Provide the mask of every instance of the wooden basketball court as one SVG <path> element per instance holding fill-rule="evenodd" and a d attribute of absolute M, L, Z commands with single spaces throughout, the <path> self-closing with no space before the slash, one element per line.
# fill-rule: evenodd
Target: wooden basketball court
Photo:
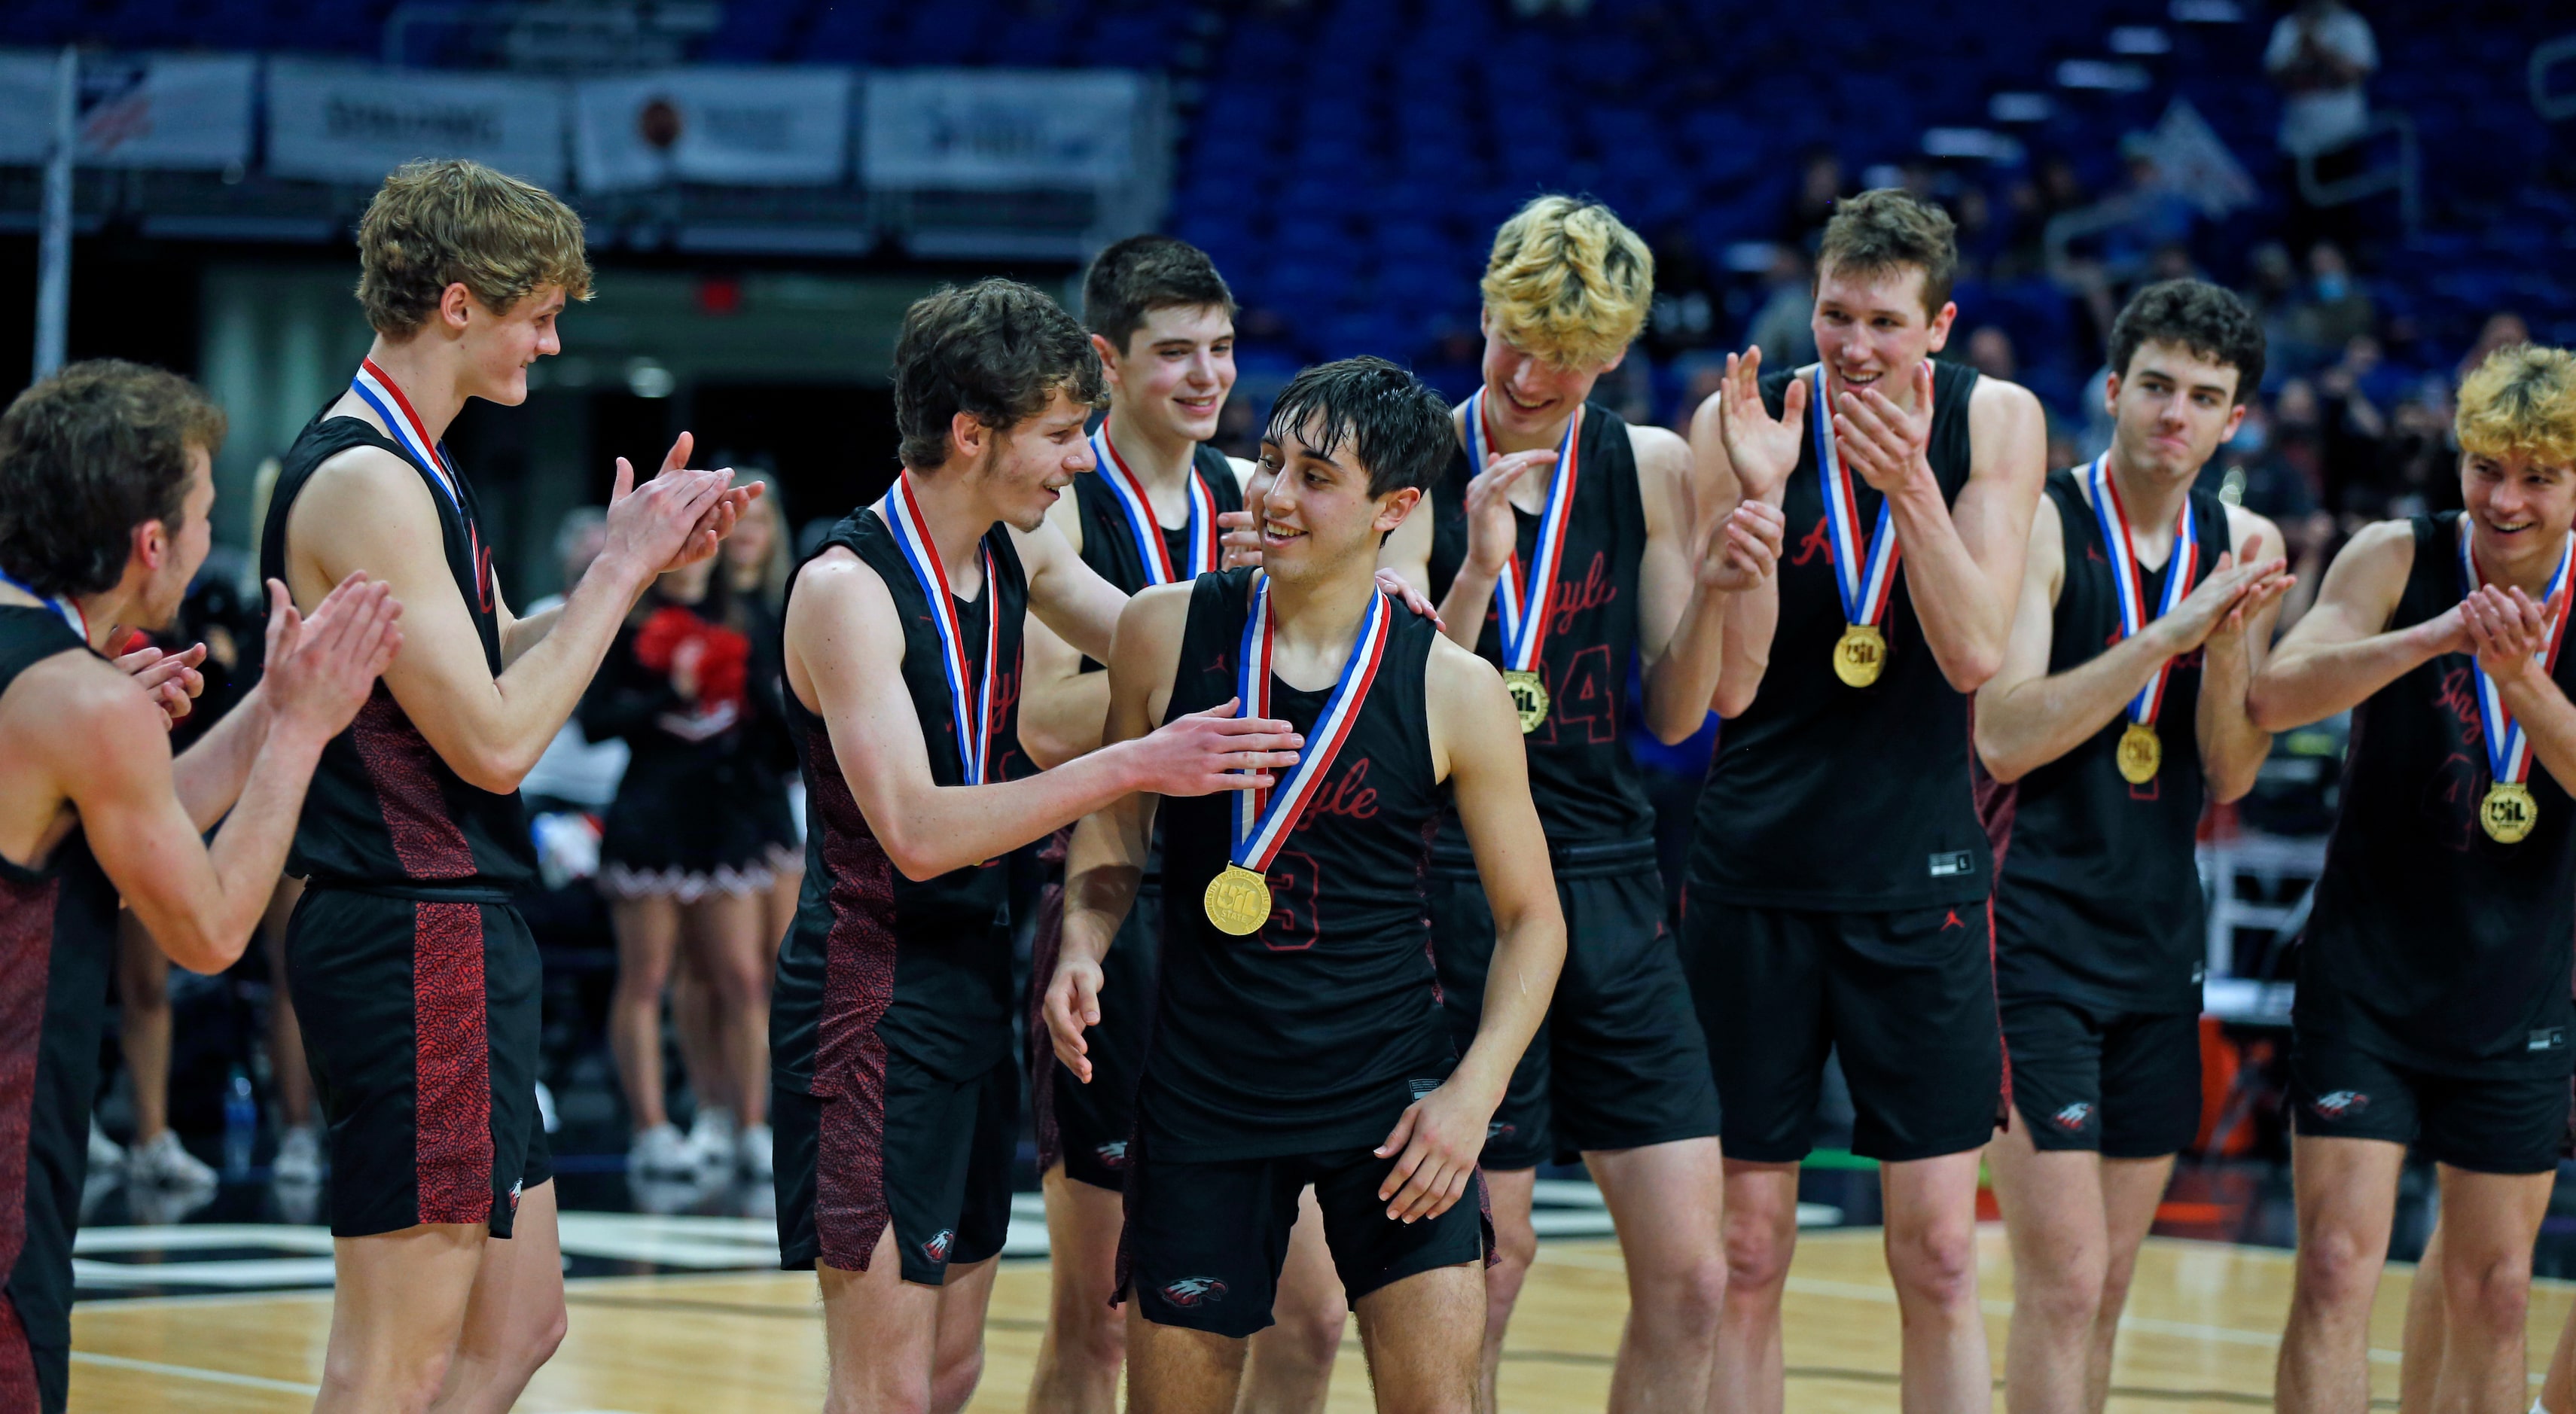
<path fill-rule="evenodd" d="M 753 1273 L 705 1277 L 600 1278 L 571 1285 L 569 1338 L 518 1407 L 541 1414 L 605 1411 L 651 1414 L 809 1414 L 821 1406 L 823 1360 L 815 1284 L 809 1274 Z M 88 1302 L 74 1312 L 73 1414 L 182 1409 L 213 1414 L 280 1414 L 307 1409 L 322 1357 L 331 1299 L 326 1293 Z M 2143 1252 L 2110 1406 L 2117 1411 L 2228 1411 L 2268 1406 L 2273 1357 L 2291 1283 L 2291 1256 L 2280 1250 L 2158 1238 Z M 1802 1235 L 1787 1300 L 1788 1408 L 1825 1414 L 1894 1409 L 1898 1316 L 1873 1229 L 1848 1229 Z M 1514 1412 L 1595 1411 L 1602 1409 L 1626 1298 L 1616 1244 L 1588 1240 L 1543 1242 L 1515 1321 L 1504 1368 L 1503 1407 Z M 1045 1263 L 1007 1262 L 997 1284 L 984 1382 L 970 1409 L 979 1414 L 1020 1412 L 1045 1310 Z M 2394 1408 L 2399 1332 L 2412 1269 L 2391 1266 L 2373 1319 L 2373 1403 Z M 1991 1338 L 2000 1361 L 2012 1280 L 2001 1229 L 1989 1223 L 1982 1237 L 1982 1278 Z M 2536 1376 L 2576 1295 L 2576 1283 L 2541 1282 L 2531 1305 L 2531 1361 Z M 1330 1406 L 1338 1414 L 1371 1409 L 1355 1335 L 1346 1342 Z"/>

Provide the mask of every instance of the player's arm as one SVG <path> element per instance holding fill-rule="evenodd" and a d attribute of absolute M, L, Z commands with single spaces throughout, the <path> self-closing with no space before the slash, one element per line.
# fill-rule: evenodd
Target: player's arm
<path fill-rule="evenodd" d="M 2015 616 L 2030 525 L 2045 477 L 2045 420 L 2037 398 L 2018 385 L 1990 378 L 1978 380 L 1968 405 L 1972 466 L 1955 503 L 1946 505 L 1927 453 L 1934 416 L 1934 375 L 1927 361 L 1914 374 L 1914 408 L 1904 411 L 1873 387 L 1838 395 L 1835 422 L 1837 449 L 1851 468 L 1884 493 L 1901 553 L 1900 567 L 1931 652 L 1953 688 L 1973 693 L 2000 668 Z"/>
<path fill-rule="evenodd" d="M 1631 427 L 1647 534 L 1639 574 L 1639 646 L 1645 694 L 1644 713 L 1649 729 L 1668 745 L 1688 738 L 1703 726 L 1724 667 L 1725 627 L 1735 596 L 1761 588 L 1777 568 L 1783 522 L 1777 508 L 1758 501 L 1740 501 L 1726 518 L 1695 534 L 1692 452 L 1684 439 L 1662 428 Z"/>
<path fill-rule="evenodd" d="M 1557 462 L 1557 453 L 1549 449 L 1533 449 L 1507 454 L 1488 454 L 1486 464 L 1469 480 L 1464 495 L 1468 542 L 1460 564 L 1437 607 L 1450 641 L 1472 653 L 1480 639 L 1498 581 L 1511 565 L 1518 538 L 1517 519 L 1507 496 L 1522 477 L 1534 475 L 1544 480 Z M 1430 518 L 1418 505 L 1409 520 L 1421 520 L 1425 559 L 1429 550 Z"/>
<path fill-rule="evenodd" d="M 716 539 L 730 528 L 735 507 L 726 489 L 731 473 L 672 469 L 637 487 L 623 458 L 608 515 L 606 547 L 570 591 L 560 614 L 528 621 L 512 638 L 528 640 L 498 677 L 489 670 L 474 619 L 449 570 L 433 493 L 408 464 L 379 448 L 357 447 L 327 461 L 295 501 L 289 524 L 291 582 L 300 599 L 358 569 L 388 582 L 405 607 L 406 650 L 385 676 L 389 690 L 438 755 L 467 782 L 496 793 L 513 790 L 576 707 L 624 617 L 656 574 L 675 563 L 713 553 Z"/>
<path fill-rule="evenodd" d="M 1408 1222 L 1439 1215 L 1465 1192 L 1514 1068 L 1544 1018 L 1565 957 L 1566 936 L 1545 838 L 1530 795 L 1516 711 L 1495 667 L 1452 643 L 1436 641 L 1426 668 L 1428 718 L 1435 765 L 1445 770 L 1494 918 L 1495 938 L 1477 1034 L 1444 1084 L 1409 1106 L 1377 1153 L 1397 1160 L 1380 1186 L 1390 1216 Z"/>
<path fill-rule="evenodd" d="M 2355 706 L 2408 671 L 2444 652 L 2472 650 L 2458 606 L 2432 619 L 2400 630 L 2387 629 L 2413 565 L 2414 539 L 2411 523 L 2400 520 L 2374 523 L 2356 534 L 2329 566 L 2312 607 L 2290 630 L 2251 679 L 2247 706 L 2250 720 L 2264 731 L 2279 732 L 2322 719 Z"/>
<path fill-rule="evenodd" d="M 1102 725 L 1110 695 L 1105 673 L 1080 671 L 1084 655 L 1037 618 L 1023 623 L 1023 684 L 1018 727 L 1023 749 L 1040 768 L 1052 768 L 1098 747 L 1102 739 Z M 1079 560 L 1081 529 L 1076 497 L 1064 496 L 1048 509 L 1047 520 L 1064 538 L 1067 547 Z"/>
<path fill-rule="evenodd" d="M 1302 739 L 1283 722 L 1233 717 L 1233 704 L 1181 719 L 1143 738 L 1107 747 L 1025 779 L 956 786 L 935 784 L 922 725 L 901 678 L 904 638 L 894 600 L 874 571 L 845 550 L 834 550 L 804 567 L 790 600 L 785 633 L 788 687 L 827 723 L 833 748 L 853 797 L 897 870 L 919 881 L 997 857 L 1137 790 L 1188 795 L 1273 784 L 1268 771 L 1292 764 Z"/>
<path fill-rule="evenodd" d="M 1793 378 L 1785 387 L 1783 415 L 1771 418 L 1759 395 L 1760 353 L 1758 349 L 1728 357 L 1725 381 L 1694 413 L 1690 435 L 1696 528 L 1701 534 L 1757 502 L 1776 512 L 1784 501 L 1786 480 L 1799 459 L 1808 394 L 1806 380 Z M 1751 704 L 1766 673 L 1779 610 L 1777 576 L 1771 574 L 1752 587 L 1728 597 L 1718 680 L 1707 706 L 1724 718 L 1739 715 Z M 1678 716 L 1657 731 L 1679 725 Z"/>
<path fill-rule="evenodd" d="M 235 805 L 273 725 L 279 685 L 266 674 L 239 703 L 172 763 L 172 786 L 183 808 L 201 833 L 211 828 Z M 281 662 L 295 641 L 326 627 L 336 614 L 375 611 L 357 603 L 361 598 L 386 598 L 389 619 L 398 622 L 402 605 L 355 576 L 334 588 L 309 620 L 297 615 L 282 584 L 268 580 L 271 608 L 266 624 L 265 664 Z M 136 675 L 137 685 L 146 685 L 144 676 Z"/>
<path fill-rule="evenodd" d="M 1099 1022 L 1103 961 L 1132 905 L 1146 863 L 1158 795 L 1137 791 L 1084 818 L 1075 827 L 1066 862 L 1061 937 L 1055 974 L 1046 980 L 1042 1010 L 1057 1057 L 1085 1084 L 1093 1073 L 1083 1032 Z M 1111 687 L 1103 740 L 1117 744 L 1142 739 L 1167 710 L 1191 598 L 1190 586 L 1175 584 L 1148 589 L 1131 600 L 1118 628 L 1114 655 L 1104 675 Z"/>
<path fill-rule="evenodd" d="M 108 878 L 172 962 L 197 973 L 218 972 L 238 959 L 276 888 L 310 779 L 325 744 L 347 725 L 402 642 L 398 608 L 380 586 L 359 585 L 333 601 L 329 617 L 301 623 L 288 608 L 273 634 L 267 679 L 275 703 L 229 815 L 208 846 L 177 795 L 162 710 L 123 676 L 91 663 L 71 664 L 56 722 L 64 792 L 80 817 L 91 851 Z"/>
<path fill-rule="evenodd" d="M 2203 668 L 2195 723 L 2205 779 L 2215 800 L 2230 803 L 2250 792 L 2271 745 L 2271 733 L 2254 723 L 2247 709 L 2249 687 L 2266 662 L 2281 603 L 2293 583 L 2283 554 L 2286 542 L 2281 530 L 2266 518 L 2234 506 L 2228 508 L 2230 541 L 2238 567 L 2250 575 L 2237 602 L 2213 629 L 2203 646 Z"/>
<path fill-rule="evenodd" d="M 1027 578 L 1029 614 L 1075 651 L 1101 662 L 1109 662 L 1118 619 L 1129 599 L 1082 559 L 1052 515 L 1034 531 L 1009 530 Z"/>

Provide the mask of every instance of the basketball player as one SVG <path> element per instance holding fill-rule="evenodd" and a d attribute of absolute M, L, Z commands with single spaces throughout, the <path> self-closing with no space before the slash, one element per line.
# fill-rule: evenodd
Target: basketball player
<path fill-rule="evenodd" d="M 564 1320 L 550 1165 L 536 1103 L 541 975 L 534 941 L 509 899 L 535 872 L 517 784 L 573 710 L 627 613 L 656 573 L 712 555 L 747 494 L 728 490 L 729 472 L 684 471 L 685 433 L 659 477 L 640 487 L 620 460 L 602 552 L 557 611 L 516 619 L 500 597 L 471 486 L 456 472 L 439 439 L 470 397 L 511 406 L 525 400 L 527 366 L 560 349 L 555 317 L 589 290 L 579 219 L 544 190 L 466 161 L 410 164 L 387 177 L 361 222 L 359 299 L 377 335 L 349 390 L 309 423 L 286 454 L 265 522 L 261 564 L 305 605 L 358 569 L 383 578 L 405 605 L 406 649 L 351 728 L 326 749 L 289 866 L 310 881 L 289 925 L 287 968 L 328 1129 L 337 1291 L 318 1410 L 505 1409 L 559 1340 Z"/>
<path fill-rule="evenodd" d="M 1138 595 L 1119 623 L 1107 736 L 1114 742 L 1233 699 L 1307 725 L 1306 758 L 1256 793 L 1172 804 L 1163 860 L 1170 893 L 1160 987 L 1127 1178 L 1121 1296 L 1129 1299 L 1130 1408 L 1151 1413 L 1234 1410 L 1248 1338 L 1268 1325 L 1301 1189 L 1314 1185 L 1331 1258 L 1355 1307 L 1381 1410 L 1477 1409 L 1485 1222 L 1467 1197 L 1488 1121 L 1548 1003 L 1565 942 L 1509 697 L 1495 671 L 1401 608 L 1372 577 L 1384 536 L 1404 519 L 1455 443 L 1445 407 L 1405 371 L 1360 357 L 1307 369 L 1279 394 L 1263 444 L 1262 569 L 1234 569 Z M 1137 796 L 1079 826 L 1071 853 L 1062 951 L 1044 1003 L 1057 1054 L 1080 1077 L 1091 1072 L 1085 1029 L 1103 1020 L 1102 969 L 1146 864 L 1156 802 Z M 1483 1024 L 1461 1058 L 1438 1009 L 1438 980 L 1418 881 L 1452 793 L 1488 887 L 1498 928 Z"/>
<path fill-rule="evenodd" d="M 1796 1235 L 1796 1188 L 1828 1050 L 1837 1051 L 1857 1110 L 1854 1150 L 1881 1162 L 1887 1256 L 1901 1310 L 1903 1383 L 1909 1409 L 1986 1409 L 1991 1378 L 1975 1288 L 1974 1219 L 1980 1153 L 2000 1113 L 2003 1075 L 1985 905 L 1991 856 L 1971 798 L 1967 697 L 2001 666 L 2045 462 L 2042 410 L 2026 389 L 1931 359 L 1950 335 L 1956 246 L 1947 214 L 1899 190 L 1873 190 L 1839 204 L 1818 250 L 1815 366 L 1763 375 L 1755 353 L 1731 359 L 1725 386 L 1700 406 L 1692 425 L 1705 515 L 1723 515 L 1746 499 L 1781 506 L 1794 547 L 1773 580 L 1732 598 L 1716 710 L 1731 719 L 1698 810 L 1683 945 L 1723 1104 L 1729 1284 L 1715 1379 L 1720 1410 L 1778 1410 L 1784 1397 L 1779 1305 Z"/>
<path fill-rule="evenodd" d="M 56 1412 L 66 1407 L 73 1235 L 83 1184 L 120 896 L 178 965 L 211 974 L 236 961 L 267 907 L 316 759 L 361 705 L 400 643 L 399 607 L 382 584 L 354 576 L 303 621 L 274 584 L 264 680 L 175 763 L 169 749 L 169 700 L 101 656 L 130 627 L 170 623 L 210 545 L 211 456 L 223 437 L 224 415 L 183 379 L 123 362 L 78 363 L 24 391 L 0 418 L 0 1047 L 0 1134 L 0 1261 L 8 1271 L 0 1315 L 0 1409 Z"/>
<path fill-rule="evenodd" d="M 1696 1407 L 1704 1403 L 1724 1282 L 1717 1096 L 1666 917 L 1650 807 L 1636 763 L 1620 737 L 1628 663 L 1641 661 L 1649 722 L 1676 722 L 1675 739 L 1699 730 L 1717 677 L 1726 602 L 1776 565 L 1781 525 L 1775 508 L 1750 502 L 1697 554 L 1687 443 L 1664 428 L 1633 427 L 1588 396 L 1641 329 L 1652 298 L 1653 260 L 1647 245 L 1600 203 L 1543 195 L 1498 229 L 1483 280 L 1483 387 L 1452 413 L 1460 443 L 1419 513 L 1391 538 L 1391 559 L 1409 558 L 1438 594 L 1451 639 L 1499 666 L 1513 693 L 1569 937 L 1568 961 L 1544 1028 L 1521 1060 L 1482 1157 L 1497 1231 L 1483 1357 L 1486 1404 L 1493 1405 L 1503 1336 L 1537 1244 L 1530 1217 L 1536 1165 L 1580 1151 L 1621 1231 L 1631 1301 L 1610 1407 Z M 1431 912 L 1446 1004 L 1460 1047 L 1477 1034 L 1494 931 L 1466 838 L 1453 827 L 1433 845 Z"/>
<path fill-rule="evenodd" d="M 2532 1244 L 2547 1207 L 2568 1112 L 2571 932 L 2576 932 L 2576 747 L 2575 662 L 2561 662 L 2576 506 L 2576 353 L 2516 344 L 2493 353 L 2461 385 L 2456 422 L 2464 512 L 2379 523 L 2356 534 L 2328 570 L 2315 608 L 2288 633 L 2254 683 L 2250 707 L 2257 725 L 2277 731 L 2349 709 L 2356 713 L 2339 817 L 2301 951 L 2291 1055 L 2299 1250 L 2293 1304 L 2277 1367 L 2276 1404 L 2289 1411 L 2360 1409 L 2368 1398 L 2367 1326 L 2408 1144 L 2418 1145 L 2439 1164 L 2442 1254 L 2422 1271 L 2443 1283 L 2436 1407 L 2517 1410 L 2525 1399 L 2524 1322 Z"/>
<path fill-rule="evenodd" d="M 2114 321 L 2106 405 L 2116 424 L 2111 448 L 2091 464 L 2050 473 L 2030 537 L 2020 599 L 2003 666 L 1976 694 L 1975 743 L 1995 786 L 1983 801 L 1997 846 L 1995 968 L 2017 1120 L 1986 1151 L 2014 1253 L 2014 1312 L 2006 1351 L 2006 1406 L 2014 1412 L 2101 1410 L 2129 1279 L 2179 1150 L 2196 1135 L 2202 1102 L 2198 1032 L 2206 926 L 2194 844 L 2205 795 L 2232 801 L 2250 789 L 2271 740 L 2248 720 L 2243 703 L 2288 582 L 2278 529 L 2197 484 L 2206 460 L 2233 434 L 2265 363 L 2261 324 L 2234 294 L 2204 282 L 2180 279 L 2143 288 Z"/>
<path fill-rule="evenodd" d="M 1084 319 L 1104 370 L 1111 410 L 1091 436 L 1096 475 L 1079 476 L 1047 518 L 1101 578 L 1128 595 L 1236 562 L 1220 545 L 1220 522 L 1243 509 L 1243 486 L 1253 464 L 1225 457 L 1208 443 L 1235 379 L 1232 293 L 1203 251 L 1169 236 L 1141 235 L 1112 244 L 1094 260 L 1084 287 Z M 1046 1414 L 1108 1414 L 1115 1405 L 1125 1326 L 1114 1304 L 1123 1174 L 1152 999 L 1161 905 L 1159 869 L 1150 858 L 1136 901 L 1104 966 L 1108 1021 L 1090 1035 L 1093 1079 L 1078 1084 L 1042 1043 L 1043 1018 L 1030 1015 L 1031 1090 L 1050 1237 L 1051 1300 L 1028 1406 Z M 1281 1323 L 1256 1340 L 1246 1376 L 1245 1406 L 1273 1414 L 1322 1409 L 1346 1313 L 1315 1217 L 1298 1224 L 1282 1292 Z M 1049 766 L 1098 747 L 1108 700 L 1105 668 L 1035 622 L 1028 625 L 1021 737 L 1032 759 Z M 1052 973 L 1061 907 L 1058 881 L 1043 900 L 1031 970 L 1034 1005 Z"/>
<path fill-rule="evenodd" d="M 771 1022 L 782 1264 L 820 1269 L 834 1408 L 962 1409 L 980 1375 L 982 1318 L 1007 1223 L 1019 1080 L 1011 1051 L 1011 948 L 1003 855 L 1139 788 L 1172 794 L 1254 788 L 1296 757 L 1288 726 L 1215 708 L 1032 776 L 1016 735 L 1023 611 L 1036 614 L 1075 650 L 1106 661 L 1124 596 L 1092 570 L 1046 521 L 1047 510 L 1093 459 L 1083 425 L 1102 394 L 1102 368 L 1082 326 L 1039 291 L 996 278 L 923 298 L 907 312 L 894 361 L 903 472 L 884 500 L 844 518 L 795 578 L 784 621 L 789 710 L 809 794 L 808 882 L 801 911 L 783 946 Z"/>

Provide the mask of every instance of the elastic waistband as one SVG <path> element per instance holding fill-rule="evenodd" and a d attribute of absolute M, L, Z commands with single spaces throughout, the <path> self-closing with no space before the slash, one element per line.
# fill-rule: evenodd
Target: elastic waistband
<path fill-rule="evenodd" d="M 1657 868 L 1660 862 L 1655 840 L 1645 839 L 1570 845 L 1549 845 L 1551 870 L 1558 879 L 1589 878 L 1619 875 Z M 1429 867 L 1433 876 L 1451 879 L 1474 879 L 1478 876 L 1472 852 L 1462 841 L 1453 846 L 1447 837 L 1435 842 Z"/>
<path fill-rule="evenodd" d="M 511 891 L 490 886 L 461 885 L 443 886 L 426 883 L 406 883 L 394 884 L 317 877 L 307 879 L 307 891 L 338 891 L 418 902 L 491 904 L 510 904 L 517 896 Z"/>

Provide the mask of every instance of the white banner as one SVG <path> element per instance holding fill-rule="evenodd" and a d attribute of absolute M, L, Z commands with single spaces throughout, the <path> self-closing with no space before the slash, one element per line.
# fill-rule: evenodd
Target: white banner
<path fill-rule="evenodd" d="M 565 174 L 564 85 L 542 78 L 385 69 L 339 62 L 275 59 L 269 61 L 267 168 L 279 176 L 371 183 L 405 161 L 422 158 L 468 157 L 542 186 L 560 187 Z"/>
<path fill-rule="evenodd" d="M 628 77 L 585 80 L 575 85 L 576 172 L 583 190 L 602 191 L 654 186 L 673 180 L 744 185 L 828 185 L 840 183 L 847 171 L 852 74 L 844 69 L 711 67 Z"/>
<path fill-rule="evenodd" d="M 908 70 L 870 73 L 866 79 L 863 175 L 875 187 L 991 189 L 1102 186 L 1126 180 L 1137 170 L 1136 139 L 1144 87 L 1138 75 L 1121 71 Z"/>
<path fill-rule="evenodd" d="M 217 170 L 250 161 L 255 60 L 248 56 L 124 56 L 89 53 L 80 57 L 79 160 L 84 165 Z M 51 153 L 55 54 L 0 51 L 0 163 L 43 163 Z"/>

